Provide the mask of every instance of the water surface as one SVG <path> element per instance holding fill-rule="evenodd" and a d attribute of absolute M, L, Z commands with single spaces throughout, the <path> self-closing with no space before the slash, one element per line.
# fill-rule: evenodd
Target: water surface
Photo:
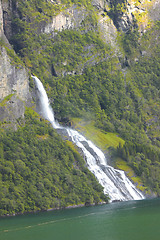
<path fill-rule="evenodd" d="M 147 200 L 123 202 L 91 207 L 85 207 L 74 209 L 59 210 L 57 211 L 29 214 L 13 217 L 0 218 L 0 240 L 72 240 L 160 240 L 160 199 L 155 199 L 153 200 Z"/>

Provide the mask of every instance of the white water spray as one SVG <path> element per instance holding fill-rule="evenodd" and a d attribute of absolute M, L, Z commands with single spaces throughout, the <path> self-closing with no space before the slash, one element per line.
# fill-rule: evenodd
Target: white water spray
<path fill-rule="evenodd" d="M 107 164 L 106 158 L 101 150 L 95 146 L 92 142 L 87 140 L 86 138 L 76 131 L 70 128 L 66 128 L 59 125 L 59 123 L 55 121 L 54 114 L 49 102 L 46 92 L 42 84 L 38 78 L 32 75 L 32 77 L 35 81 L 37 87 L 40 104 L 41 113 L 43 117 L 49 121 L 55 129 L 65 129 L 68 133 L 71 138 L 73 143 L 74 143 L 81 149 L 83 153 L 89 170 L 95 175 L 99 182 L 104 188 L 104 193 L 109 195 L 111 201 L 118 201 L 137 200 L 144 199 L 144 197 L 140 191 L 136 189 L 136 188 L 129 179 L 128 179 L 123 171 L 115 169 Z"/>
<path fill-rule="evenodd" d="M 53 128 L 61 128 L 58 122 L 55 121 L 54 114 L 52 109 L 50 105 L 48 97 L 42 83 L 41 82 L 36 76 L 31 75 L 31 76 L 35 81 L 37 89 L 37 94 L 39 99 L 40 111 L 42 112 L 40 112 L 42 116 L 46 119 L 52 124 Z"/>

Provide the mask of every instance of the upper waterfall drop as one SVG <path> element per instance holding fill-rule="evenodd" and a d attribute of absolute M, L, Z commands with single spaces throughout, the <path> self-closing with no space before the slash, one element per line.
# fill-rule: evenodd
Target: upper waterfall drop
<path fill-rule="evenodd" d="M 35 81 L 37 87 L 39 100 L 40 102 L 41 113 L 44 118 L 50 121 L 54 129 L 65 129 L 70 137 L 73 143 L 75 143 L 82 151 L 84 155 L 88 168 L 95 176 L 98 180 L 100 184 L 104 187 L 104 193 L 109 195 L 111 201 L 118 201 L 137 200 L 144 199 L 143 195 L 132 183 L 125 175 L 124 171 L 119 170 L 115 169 L 107 164 L 107 161 L 102 151 L 98 148 L 90 141 L 89 141 L 77 131 L 70 128 L 66 128 L 59 125 L 59 123 L 55 121 L 54 114 L 52 109 L 49 103 L 48 97 L 41 81 L 37 77 L 33 76 L 32 77 Z"/>
<path fill-rule="evenodd" d="M 46 119 L 52 124 L 53 128 L 57 128 L 56 129 L 60 127 L 59 123 L 55 121 L 54 114 L 54 113 L 50 105 L 48 97 L 42 83 L 41 82 L 36 76 L 31 75 L 31 76 L 35 81 L 37 87 L 39 100 L 40 102 L 41 113 L 44 118 Z"/>

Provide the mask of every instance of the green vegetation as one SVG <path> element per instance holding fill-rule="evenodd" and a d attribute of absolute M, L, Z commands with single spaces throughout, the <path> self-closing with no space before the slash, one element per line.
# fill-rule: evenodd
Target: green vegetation
<path fill-rule="evenodd" d="M 13 49 L 9 49 L 9 48 L 5 46 L 6 52 L 7 50 L 7 55 L 9 56 L 11 60 L 11 64 L 16 66 L 17 68 L 23 65 L 24 67 L 24 64 L 21 59 L 17 56 Z"/>
<path fill-rule="evenodd" d="M 125 142 L 124 146 L 123 147 L 120 145 L 117 150 L 119 150 L 117 152 L 118 156 L 122 157 L 126 161 L 128 165 L 132 167 L 135 172 L 137 176 L 141 177 L 141 180 L 148 186 L 156 193 L 160 194 L 159 190 L 160 182 L 160 168 L 159 170 L 160 162 L 159 163 L 160 155 L 160 149 L 156 148 L 151 145 L 138 144 L 129 142 Z"/>
<path fill-rule="evenodd" d="M 128 49 L 124 48 L 128 57 L 128 62 L 130 62 L 130 65 L 126 75 L 127 91 L 129 91 L 131 97 L 135 104 L 139 118 L 136 124 L 140 124 L 139 127 L 144 130 L 143 135 L 147 137 L 144 141 L 138 141 L 137 137 L 134 141 L 128 138 L 123 146 L 120 145 L 117 150 L 118 156 L 122 158 L 126 161 L 128 165 L 132 167 L 135 172 L 141 179 L 143 183 L 151 189 L 157 194 L 160 195 L 160 180 L 159 176 L 160 170 L 159 166 L 160 158 L 160 141 L 159 137 L 160 133 L 159 125 L 160 107 L 160 86 L 159 81 L 160 63 L 159 46 L 160 42 L 159 40 L 160 24 L 158 21 L 153 28 L 147 31 L 142 37 L 137 47 L 133 45 L 132 49 L 129 53 Z M 136 50 L 136 62 L 134 60 Z M 123 44 L 127 43 L 122 40 Z M 128 36 L 125 37 L 128 39 Z"/>
<path fill-rule="evenodd" d="M 23 65 L 24 67 L 24 63 L 23 62 L 18 56 L 13 49 L 9 46 L 8 42 L 2 38 L 0 38 L 0 46 L 4 47 L 7 53 L 7 54 L 9 57 L 11 61 L 11 64 L 15 66 L 17 68 L 21 67 Z"/>
<path fill-rule="evenodd" d="M 85 138 L 86 137 L 94 143 L 101 149 L 104 151 L 105 151 L 110 147 L 117 148 L 119 145 L 120 143 L 123 147 L 124 141 L 124 140 L 119 137 L 118 137 L 116 133 L 106 132 L 97 128 L 94 126 L 94 122 L 87 121 L 87 122 L 81 119 L 77 119 L 75 118 L 71 120 L 74 127 L 75 128 L 79 131 L 84 134 Z"/>
<path fill-rule="evenodd" d="M 10 94 L 4 98 L 0 103 L 0 107 L 4 107 L 6 104 L 11 98 L 14 94 Z"/>
<path fill-rule="evenodd" d="M 147 187 L 144 187 L 141 178 L 136 175 L 132 168 L 128 165 L 126 161 L 125 161 L 120 158 L 116 158 L 115 161 L 115 167 L 120 169 L 126 172 L 127 176 L 135 183 L 136 187 L 142 191 L 146 191 L 144 192 L 149 193 L 149 189 L 148 191 Z"/>
<path fill-rule="evenodd" d="M 71 205 L 96 203 L 103 201 L 107 201 L 107 197 L 102 192 L 102 188 L 93 175 L 85 166 L 85 162 L 77 151 L 69 144 L 61 140 L 61 137 L 49 126 L 47 122 L 41 120 L 37 114 L 32 109 L 27 109 L 25 115 L 26 123 L 24 127 L 20 127 L 16 132 L 9 130 L 0 132 L 0 211 L 0 215 L 20 213 L 31 211 L 44 210 L 51 208 L 62 208 Z"/>
<path fill-rule="evenodd" d="M 118 39 L 123 55 L 118 57 L 114 50 L 101 39 L 97 24 L 97 17 L 96 12 L 88 1 L 62 1 L 62 4 L 50 3 L 43 0 L 37 1 L 19 1 L 17 8 L 20 17 L 14 15 L 12 20 L 13 34 L 10 41 L 19 57 L 24 63 L 27 68 L 41 79 L 48 93 L 57 120 L 63 124 L 69 125 L 72 123 L 89 138 L 105 151 L 109 150 L 112 158 L 118 168 L 127 171 L 132 180 L 136 182 L 141 190 L 151 190 L 160 196 L 160 130 L 159 125 L 160 117 L 160 86 L 159 82 L 160 70 L 160 52 L 159 47 L 160 23 L 158 22 L 141 37 L 135 27 L 124 34 L 119 34 Z M 89 203 L 98 202 L 105 199 L 101 188 L 92 175 L 84 166 L 84 162 L 72 143 L 62 141 L 55 131 L 48 126 L 47 122 L 40 120 L 38 116 L 32 109 L 28 109 L 25 116 L 25 126 L 20 126 L 16 133 L 8 129 L 1 133 L 0 157 L 1 161 L 0 187 L 1 214 L 29 211 L 58 207 L 82 203 Z M 77 9 L 85 8 L 86 17 L 77 29 L 67 29 L 55 34 L 44 34 L 41 29 L 52 17 L 75 2 Z M 120 14 L 125 10 L 125 1 L 112 1 L 110 8 L 110 15 L 114 20 L 116 12 Z M 30 85 L 33 89 L 34 85 L 31 79 Z M 79 124 L 77 119 L 82 119 Z"/>

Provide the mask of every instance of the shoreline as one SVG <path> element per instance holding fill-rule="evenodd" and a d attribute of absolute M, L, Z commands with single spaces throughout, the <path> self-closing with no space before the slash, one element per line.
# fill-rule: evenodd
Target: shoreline
<path fill-rule="evenodd" d="M 11 214 L 1 215 L 0 218 L 13 217 L 21 215 L 30 214 L 38 213 L 43 212 L 47 212 L 59 210 L 71 209 L 83 207 L 96 206 L 110 203 L 108 202 L 102 202 L 98 203 L 88 204 L 83 203 L 75 205 L 69 205 L 65 207 L 52 208 L 45 210 L 29 211 L 27 211 L 22 213 L 18 212 L 20 213 L 15 213 Z"/>
<path fill-rule="evenodd" d="M 85 204 L 86 203 L 82 204 L 84 203 L 75 205 L 70 205 L 66 207 L 62 208 L 64 207 L 60 208 L 53 208 L 45 210 L 48 212 L 49 211 L 59 210 L 66 209 L 71 209 L 83 207 L 96 206 L 110 203 L 108 202 L 99 202 L 101 203 Z"/>

